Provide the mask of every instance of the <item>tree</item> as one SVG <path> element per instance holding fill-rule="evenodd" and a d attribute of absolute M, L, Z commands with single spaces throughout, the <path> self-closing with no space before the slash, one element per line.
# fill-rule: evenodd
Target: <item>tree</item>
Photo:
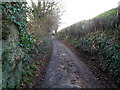
<path fill-rule="evenodd" d="M 54 2 L 42 1 L 38 2 L 37 6 L 32 0 L 32 13 L 28 13 L 28 17 L 30 18 L 29 27 L 31 32 L 35 34 L 37 36 L 44 36 L 53 31 L 54 29 L 55 31 L 56 33 L 59 25 L 60 15 L 61 17 L 60 11 L 59 2 Z"/>

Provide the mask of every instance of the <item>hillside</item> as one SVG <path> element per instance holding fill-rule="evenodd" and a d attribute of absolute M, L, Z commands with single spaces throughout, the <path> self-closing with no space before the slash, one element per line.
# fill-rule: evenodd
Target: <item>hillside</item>
<path fill-rule="evenodd" d="M 83 53 L 90 59 L 87 59 L 94 63 L 97 68 L 100 68 L 101 71 L 111 78 L 111 80 L 117 84 L 119 87 L 120 85 L 120 7 L 118 7 L 113 9 L 112 9 L 97 16 L 91 19 L 83 21 L 81 21 L 70 26 L 66 28 L 65 28 L 57 33 L 57 35 L 59 38 L 60 39 L 65 40 L 75 47 L 76 48 L 78 52 Z"/>

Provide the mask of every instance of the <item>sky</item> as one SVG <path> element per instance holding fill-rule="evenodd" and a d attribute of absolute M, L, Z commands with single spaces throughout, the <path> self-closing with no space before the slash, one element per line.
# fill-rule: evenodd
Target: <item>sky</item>
<path fill-rule="evenodd" d="M 80 21 L 83 20 L 87 20 L 93 18 L 98 15 L 102 13 L 118 6 L 118 3 L 120 0 L 61 0 L 62 2 L 63 10 L 64 12 L 62 16 L 61 17 L 61 21 L 59 22 L 62 22 L 58 29 L 58 31 L 61 30 L 61 29 L 66 27 L 70 25 Z M 46 0 L 49 1 L 57 1 L 55 0 Z M 36 2 L 39 0 L 34 0 L 32 1 Z M 26 0 L 29 1 L 31 0 Z"/>
<path fill-rule="evenodd" d="M 59 28 L 58 30 L 62 30 L 61 29 L 66 27 L 70 25 L 79 21 L 84 20 L 90 19 L 102 13 L 118 6 L 118 3 L 120 0 L 62 0 L 63 4 L 64 11 L 65 11 L 62 17 L 61 16 L 61 21 L 62 23 Z"/>

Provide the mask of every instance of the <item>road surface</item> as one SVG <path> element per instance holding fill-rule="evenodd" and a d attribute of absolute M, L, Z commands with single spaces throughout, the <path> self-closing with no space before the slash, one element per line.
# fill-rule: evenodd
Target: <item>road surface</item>
<path fill-rule="evenodd" d="M 78 57 L 67 47 L 59 41 L 54 39 L 53 40 L 53 49 L 51 58 L 47 68 L 45 77 L 42 87 L 45 88 L 104 88 L 105 86 L 100 84 L 100 81 L 96 79 L 94 75 L 92 73 L 88 66 Z"/>

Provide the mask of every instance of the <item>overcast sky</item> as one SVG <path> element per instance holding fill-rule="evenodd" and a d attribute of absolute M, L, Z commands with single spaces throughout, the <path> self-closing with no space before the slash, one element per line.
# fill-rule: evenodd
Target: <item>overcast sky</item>
<path fill-rule="evenodd" d="M 59 30 L 68 26 L 79 21 L 84 20 L 90 19 L 102 13 L 118 6 L 118 3 L 120 0 L 62 0 L 63 8 L 65 12 L 64 13 L 62 17 L 61 16 L 61 21 L 62 23 L 58 30 Z M 39 0 L 34 0 L 32 1 L 36 2 Z M 47 0 L 50 1 L 56 1 L 54 0 Z M 27 0 L 28 2 L 32 0 Z M 61 0 L 57 0 L 59 1 Z"/>
<path fill-rule="evenodd" d="M 62 20 L 60 21 L 64 23 L 62 24 L 61 25 L 59 29 L 60 31 L 60 29 L 70 25 L 76 22 L 83 20 L 92 18 L 98 15 L 99 14 L 111 9 L 117 7 L 118 5 L 118 3 L 120 0 L 62 0 L 63 2 L 63 4 L 65 12 L 61 18 Z"/>

